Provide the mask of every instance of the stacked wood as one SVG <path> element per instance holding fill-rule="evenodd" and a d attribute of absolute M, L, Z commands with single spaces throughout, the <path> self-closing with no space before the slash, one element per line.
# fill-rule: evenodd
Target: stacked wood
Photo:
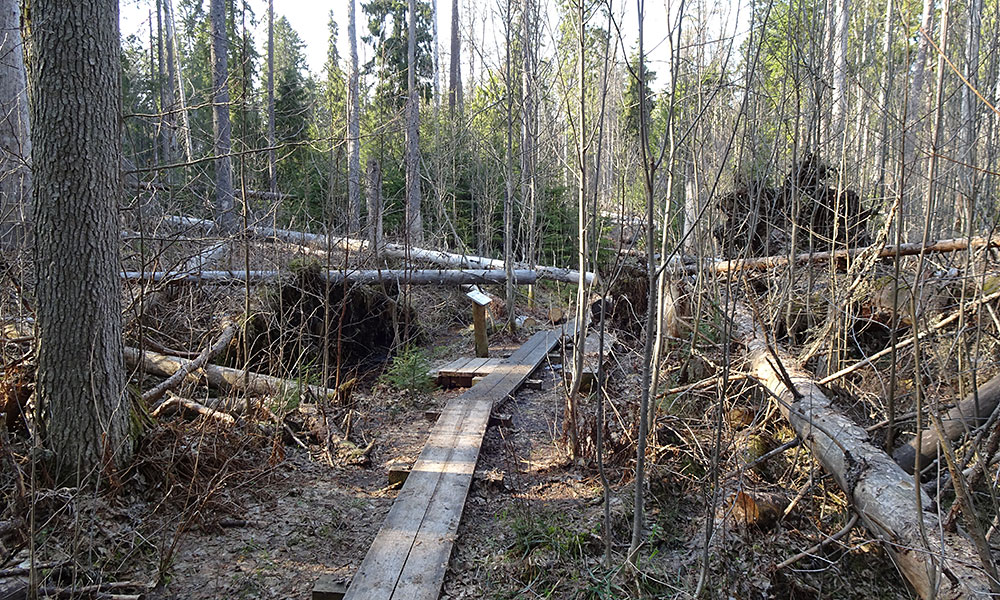
<path fill-rule="evenodd" d="M 502 270 L 506 267 L 503 260 L 439 251 L 391 243 L 387 243 L 378 249 L 378 253 L 387 257 L 401 259 L 407 261 L 422 261 L 458 269 L 473 269 Z M 249 226 L 246 232 L 255 237 L 265 239 L 276 239 L 282 241 L 325 250 L 338 250 L 344 252 L 360 253 L 374 251 L 370 241 L 355 238 L 331 236 L 259 226 Z M 535 266 L 538 277 L 571 283 L 578 283 L 582 280 L 588 284 L 593 283 L 596 277 L 594 273 L 588 272 L 581 278 L 579 271 L 551 266 Z M 186 217 L 169 216 L 164 218 L 164 222 L 177 226 L 195 228 L 211 231 L 215 225 L 210 221 Z"/>
<path fill-rule="evenodd" d="M 734 315 L 734 334 L 745 346 L 749 355 L 752 376 L 771 392 L 780 403 L 780 410 L 823 467 L 846 493 L 871 535 L 882 542 L 899 569 L 921 598 L 956 598 L 987 597 L 991 592 L 991 586 L 971 542 L 964 537 L 944 530 L 929 498 L 906 472 L 870 440 L 866 431 L 840 412 L 807 373 L 799 366 L 794 364 L 780 348 L 768 346 L 767 337 L 756 323 L 745 305 L 738 303 Z M 918 493 L 923 511 L 917 509 Z"/>

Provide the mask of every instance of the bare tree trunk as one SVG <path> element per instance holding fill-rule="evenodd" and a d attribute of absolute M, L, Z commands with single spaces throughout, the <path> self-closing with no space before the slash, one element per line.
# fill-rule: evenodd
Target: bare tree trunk
<path fill-rule="evenodd" d="M 211 0 L 211 48 L 213 91 L 213 120 L 215 155 L 215 175 L 216 185 L 215 220 L 223 231 L 233 230 L 236 223 L 232 177 L 231 146 L 230 97 L 228 86 L 228 41 L 225 10 L 225 0 Z"/>
<path fill-rule="evenodd" d="M 830 132 L 837 162 L 843 161 L 847 109 L 848 105 L 846 91 L 847 79 L 848 30 L 850 10 L 850 0 L 837 0 L 835 17 L 836 23 L 833 35 L 832 102 L 831 127 Z"/>
<path fill-rule="evenodd" d="M 185 160 L 190 163 L 193 159 L 193 151 L 183 78 L 181 63 L 179 56 L 179 49 L 177 42 L 172 0 L 165 0 L 165 12 L 166 36 L 170 41 L 168 49 L 172 49 L 172 53 L 168 52 L 168 73 L 172 73 L 171 78 L 171 85 L 176 87 L 178 103 L 178 109 L 181 121 L 181 131 L 184 141 Z"/>
<path fill-rule="evenodd" d="M 462 93 L 461 70 L 461 42 L 459 22 L 460 10 L 459 0 L 453 0 L 452 6 L 451 25 L 451 47 L 450 66 L 449 89 L 449 112 L 453 115 L 457 105 L 460 112 L 463 104 Z"/>
<path fill-rule="evenodd" d="M 512 332 L 516 331 L 515 318 L 515 293 L 513 271 L 513 206 L 514 202 L 513 145 L 513 91 L 511 66 L 513 14 L 512 0 L 507 0 L 506 4 L 505 33 L 505 45 L 506 51 L 504 76 L 506 92 L 506 135 L 505 158 L 504 239 L 503 259 L 508 277 L 505 286 L 505 306 L 508 329 Z"/>
<path fill-rule="evenodd" d="M 43 419 L 45 444 L 54 452 L 54 471 L 60 480 L 78 482 L 100 477 L 129 459 L 131 453 L 128 430 L 130 408 L 125 396 L 120 296 L 118 277 L 118 201 L 121 194 L 121 71 L 118 3 L 107 0 L 35 0 L 32 5 L 33 27 L 31 117 L 34 125 L 33 140 L 38 348 L 37 388 L 38 410 Z"/>
<path fill-rule="evenodd" d="M 360 134 L 359 115 L 360 111 L 359 94 L 359 78 L 358 57 L 356 33 L 356 0 L 348 0 L 348 34 L 350 49 L 350 66 L 348 92 L 348 174 L 349 220 L 349 233 L 356 235 L 360 230 L 360 209 L 361 203 L 360 180 Z"/>
<path fill-rule="evenodd" d="M 367 212 L 369 236 L 370 242 L 378 255 L 383 244 L 383 211 L 381 166 L 377 159 L 369 157 L 367 168 L 366 188 Z"/>
<path fill-rule="evenodd" d="M 537 260 L 537 241 L 536 226 L 537 216 L 535 162 L 535 144 L 537 133 L 535 107 L 534 33 L 535 29 L 534 14 L 534 0 L 523 0 L 521 50 L 522 48 L 522 117 L 521 140 L 521 200 L 527 212 L 527 247 L 525 259 L 529 266 L 533 266 Z"/>
<path fill-rule="evenodd" d="M 272 194 L 277 192 L 275 125 L 274 71 L 274 23 L 273 0 L 268 0 L 268 31 L 267 54 L 267 142 L 268 150 L 267 159 L 269 190 Z M 353 18 L 353 0 L 351 4 Z"/>
<path fill-rule="evenodd" d="M 416 54 L 416 0 L 409 0 L 407 81 L 408 95 L 406 107 L 406 203 L 405 218 L 409 244 L 421 244 L 423 236 L 421 209 L 419 135 L 419 99 L 416 78 L 417 63 Z"/>
<path fill-rule="evenodd" d="M 655 159 L 651 156 L 649 139 L 645 71 L 644 38 L 643 32 L 644 18 L 643 2 L 639 2 L 638 15 L 638 83 L 640 115 L 640 141 L 646 208 L 647 309 L 644 338 L 642 383 L 638 418 L 637 449 L 632 530 L 628 559 L 634 566 L 638 558 L 638 550 L 643 538 L 644 522 L 644 504 L 646 440 L 649 426 L 649 405 L 652 374 L 653 341 L 656 315 L 656 291 L 657 275 L 654 238 L 654 193 Z"/>
<path fill-rule="evenodd" d="M 29 165 L 31 149 L 28 102 L 23 47 L 20 30 L 20 9 L 18 0 L 4 0 L 0 5 L 0 80 L 0 246 L 10 248 L 20 245 L 24 240 L 27 226 L 31 191 L 31 172 Z"/>
<path fill-rule="evenodd" d="M 961 217 L 957 229 L 961 231 L 970 231 L 974 220 L 977 183 L 976 160 L 977 156 L 976 147 L 978 129 L 977 108 L 979 101 L 972 90 L 978 89 L 979 81 L 978 74 L 983 4 L 982 0 L 970 0 L 968 8 L 969 19 L 965 51 L 965 78 L 969 84 L 961 86 L 961 150 L 960 159 L 965 165 L 962 172 L 962 186 L 960 190 L 962 196 Z"/>
<path fill-rule="evenodd" d="M 168 87 L 164 52 L 163 13 L 162 0 L 156 0 L 156 78 L 152 79 L 153 75 L 152 63 L 150 73 L 152 81 L 159 81 L 158 89 L 152 88 L 159 98 L 159 116 L 157 126 L 157 140 L 159 144 L 158 152 L 154 143 L 154 165 L 159 166 L 161 161 L 167 164 L 172 163 L 168 137 L 169 126 L 168 122 L 171 105 L 168 99 L 167 92 Z M 152 21 L 150 21 L 150 35 L 153 36 Z M 150 49 L 152 59 L 153 43 L 151 38 Z M 159 171 L 156 175 L 160 175 Z"/>

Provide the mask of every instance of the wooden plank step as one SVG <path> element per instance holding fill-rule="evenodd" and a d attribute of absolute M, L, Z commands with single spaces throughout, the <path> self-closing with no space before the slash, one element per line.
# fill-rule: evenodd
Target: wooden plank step
<path fill-rule="evenodd" d="M 538 366 L 563 335 L 562 329 L 538 332 L 475 386 L 450 401 L 441 413 L 417 461 L 414 465 L 385 521 L 348 589 L 345 600 L 436 600 L 439 596 L 483 439 L 494 403 L 512 394 Z"/>

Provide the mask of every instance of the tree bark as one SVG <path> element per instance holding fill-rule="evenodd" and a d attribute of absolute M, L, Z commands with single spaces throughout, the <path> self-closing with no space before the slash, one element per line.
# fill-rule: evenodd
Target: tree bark
<path fill-rule="evenodd" d="M 781 349 L 768 346 L 766 334 L 754 323 L 750 311 L 738 302 L 734 315 L 734 336 L 745 345 L 751 364 L 751 375 L 778 398 L 780 410 L 823 467 L 846 493 L 871 534 L 882 542 L 899 569 L 921 598 L 968 598 L 989 596 L 991 589 L 984 572 L 972 566 L 980 563 L 975 550 L 966 538 L 942 530 L 931 500 L 887 454 L 872 443 L 867 432 L 842 414 L 805 371 L 791 362 Z M 924 512 L 917 512 L 916 495 L 922 495 Z M 922 529 L 928 533 L 927 544 L 918 532 Z"/>
<path fill-rule="evenodd" d="M 837 162 L 842 162 L 844 153 L 846 118 L 848 105 L 846 89 L 847 83 L 848 28 L 850 11 L 850 0 L 836 0 L 835 29 L 833 35 L 833 46 L 831 136 Z"/>
<path fill-rule="evenodd" d="M 31 118 L 34 123 L 32 155 L 34 174 L 37 321 L 39 342 L 36 392 L 44 424 L 43 441 L 54 453 L 54 472 L 61 481 L 80 482 L 94 479 L 128 460 L 131 454 L 128 430 L 130 408 L 123 390 L 121 305 L 118 275 L 118 202 L 121 192 L 121 69 L 118 1 L 110 0 L 35 0 L 32 5 L 32 74 Z"/>
<path fill-rule="evenodd" d="M 216 197 L 215 202 L 215 220 L 223 231 L 231 231 L 235 228 L 234 196 L 232 179 L 231 146 L 230 97 L 228 85 L 228 40 L 225 10 L 225 0 L 211 0 L 211 48 L 213 95 L 213 128 L 214 132 Z"/>
<path fill-rule="evenodd" d="M 417 63 L 416 52 L 416 0 L 409 0 L 407 79 L 406 127 L 405 132 L 406 151 L 405 158 L 406 199 L 405 218 L 408 240 L 408 244 L 420 244 L 423 240 L 423 228 L 421 210 L 419 135 L 419 99 L 416 78 Z"/>
<path fill-rule="evenodd" d="M 0 95 L 0 246 L 10 249 L 19 245 L 24 241 L 25 230 L 29 221 L 28 214 L 31 201 L 31 171 L 29 167 L 31 152 L 28 101 L 23 48 L 20 30 L 20 3 L 16 0 L 3 0 L 0 4 Z"/>
<path fill-rule="evenodd" d="M 210 360 L 223 351 L 231 343 L 237 332 L 237 326 L 231 322 L 227 322 L 225 328 L 217 341 L 207 348 L 196 358 L 183 366 L 176 372 L 151 390 L 143 393 L 142 400 L 147 403 L 156 402 L 168 392 L 178 386 L 191 373 L 203 367 Z"/>

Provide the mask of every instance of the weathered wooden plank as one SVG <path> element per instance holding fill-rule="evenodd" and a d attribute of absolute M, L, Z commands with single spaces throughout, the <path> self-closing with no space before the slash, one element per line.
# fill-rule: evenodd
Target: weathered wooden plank
<path fill-rule="evenodd" d="M 538 332 L 475 386 L 449 402 L 442 413 L 383 525 L 352 582 L 345 599 L 436 599 L 439 594 L 493 404 L 513 393 L 545 358 L 561 337 L 562 330 Z"/>

